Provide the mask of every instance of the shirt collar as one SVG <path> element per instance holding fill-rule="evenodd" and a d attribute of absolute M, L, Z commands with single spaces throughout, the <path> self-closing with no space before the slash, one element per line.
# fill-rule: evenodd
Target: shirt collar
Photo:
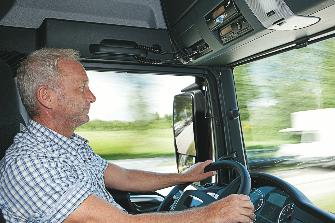
<path fill-rule="evenodd" d="M 39 123 L 33 120 L 30 120 L 28 125 L 27 130 L 38 137 L 36 138 L 45 142 L 54 142 L 55 144 L 59 144 L 59 143 L 67 145 L 72 147 L 77 148 L 77 145 L 80 145 L 88 143 L 88 140 L 74 133 L 70 138 L 64 136 Z"/>

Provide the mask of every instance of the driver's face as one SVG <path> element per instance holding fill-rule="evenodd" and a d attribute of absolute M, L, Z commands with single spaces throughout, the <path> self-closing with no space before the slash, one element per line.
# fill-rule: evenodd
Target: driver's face
<path fill-rule="evenodd" d="M 88 113 L 90 108 L 91 103 L 95 102 L 96 98 L 89 88 L 88 83 L 89 83 L 87 75 L 83 67 L 79 62 L 71 60 L 65 60 L 61 59 L 58 63 L 58 68 L 61 75 L 59 86 L 60 88 L 57 92 L 58 98 L 57 109 L 57 113 L 64 119 L 65 123 L 74 128 L 75 128 L 89 121 Z"/>

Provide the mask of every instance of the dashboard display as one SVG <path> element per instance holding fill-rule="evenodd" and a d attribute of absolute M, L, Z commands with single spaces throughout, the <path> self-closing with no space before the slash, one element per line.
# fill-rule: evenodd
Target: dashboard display
<path fill-rule="evenodd" d="M 278 223 L 283 223 L 290 222 L 291 219 L 294 212 L 294 207 L 296 206 L 292 203 L 290 203 L 286 205 L 285 206 L 282 210 L 280 214 L 278 219 Z"/>
<path fill-rule="evenodd" d="M 263 202 L 256 214 L 256 222 L 276 223 L 283 222 L 291 222 L 287 219 L 290 219 L 292 215 L 291 207 L 287 205 L 290 200 L 288 196 L 280 190 L 269 186 L 255 188 L 250 194 L 251 201 L 254 203 L 255 211 L 258 207 L 262 196 L 263 198 Z M 255 204 L 254 201 L 254 197 L 257 198 Z"/>
<path fill-rule="evenodd" d="M 282 207 L 284 205 L 287 198 L 286 197 L 281 195 L 277 193 L 271 193 L 267 200 L 269 202 L 277 206 Z"/>
<path fill-rule="evenodd" d="M 252 203 L 253 203 L 255 211 L 256 212 L 263 206 L 264 202 L 264 195 L 262 191 L 258 189 L 253 189 L 250 194 L 250 198 Z"/>

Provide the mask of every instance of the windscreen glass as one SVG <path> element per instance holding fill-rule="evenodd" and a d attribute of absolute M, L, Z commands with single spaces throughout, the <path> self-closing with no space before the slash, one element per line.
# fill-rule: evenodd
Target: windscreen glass
<path fill-rule="evenodd" d="M 244 138 L 248 156 L 249 167 L 253 171 L 264 171 L 276 175 L 292 184 L 300 190 L 318 206 L 325 210 L 335 212 L 335 159 L 335 39 L 320 42 L 301 49 L 292 51 L 238 67 L 234 70 L 236 86 Z"/>
<path fill-rule="evenodd" d="M 159 75 L 149 74 L 140 74 L 125 72 L 104 71 L 106 72 L 87 71 L 90 89 L 96 97 L 96 101 L 92 103 L 89 114 L 90 121 L 76 129 L 76 133 L 88 139 L 90 145 L 96 153 L 110 162 L 127 168 L 161 172 L 177 172 L 175 153 L 172 115 L 173 113 L 173 100 L 175 95 L 180 94 L 182 89 L 189 85 L 194 83 L 195 78 L 190 76 Z"/>

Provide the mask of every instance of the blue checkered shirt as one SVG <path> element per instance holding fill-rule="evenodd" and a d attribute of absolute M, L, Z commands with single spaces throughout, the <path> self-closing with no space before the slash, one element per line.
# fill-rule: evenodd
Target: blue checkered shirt
<path fill-rule="evenodd" d="M 104 181 L 103 175 L 108 163 L 93 152 L 85 139 L 75 134 L 70 139 L 53 131 L 34 121 L 30 121 L 28 127 L 23 131 L 15 136 L 13 145 L 7 150 L 6 155 L 0 162 L 0 207 L 7 222 L 61 222 L 83 202 L 89 195 L 95 195 L 121 208 L 114 200 L 112 196 L 106 191 Z"/>

